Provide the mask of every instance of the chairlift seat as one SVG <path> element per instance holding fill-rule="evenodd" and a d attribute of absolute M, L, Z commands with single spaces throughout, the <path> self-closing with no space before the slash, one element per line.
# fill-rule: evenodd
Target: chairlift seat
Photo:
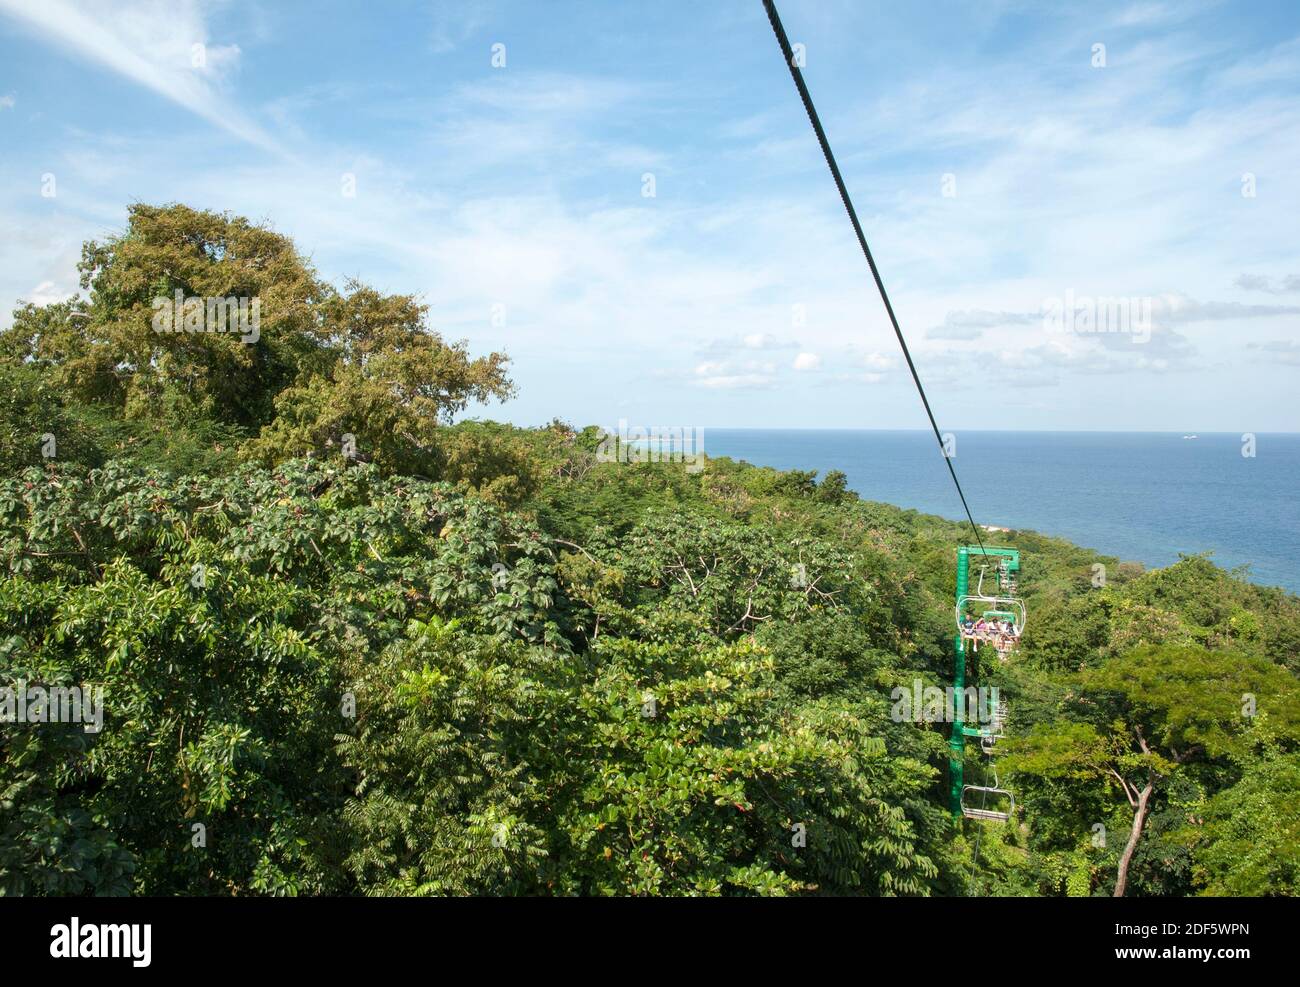
<path fill-rule="evenodd" d="M 992 810 L 963 806 L 962 811 L 963 815 L 968 818 L 988 820 L 991 821 L 1006 822 L 1010 819 L 1010 813 L 1000 812 Z"/>
<path fill-rule="evenodd" d="M 965 817 L 970 818 L 1004 822 L 1009 820 L 1015 811 L 1014 795 L 1009 791 L 995 786 L 985 786 L 967 785 L 963 786 L 961 797 L 961 811 Z M 985 799 L 990 793 L 998 798 L 1006 797 L 1007 803 L 1006 811 L 973 806 L 967 804 L 967 792 L 978 793 L 984 793 Z"/>

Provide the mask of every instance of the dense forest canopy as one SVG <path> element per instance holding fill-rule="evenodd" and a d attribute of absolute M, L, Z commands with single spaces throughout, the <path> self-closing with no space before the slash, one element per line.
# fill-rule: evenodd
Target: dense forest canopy
<path fill-rule="evenodd" d="M 951 820 L 946 806 L 946 725 L 891 716 L 897 690 L 950 682 L 955 548 L 970 538 L 958 523 L 856 498 L 838 474 L 780 472 L 715 458 L 696 471 L 675 463 L 603 462 L 598 429 L 454 420 L 470 406 L 512 394 L 507 359 L 440 338 L 418 299 L 322 281 L 293 243 L 264 224 L 181 206 L 132 206 L 123 234 L 83 248 L 83 298 L 18 309 L 0 345 L 0 686 L 103 690 L 100 729 L 32 717 L 0 725 L 0 891 L 11 894 L 759 894 L 1288 895 L 1300 892 L 1300 599 L 1252 584 L 1198 556 L 1154 572 L 1028 531 L 996 536 L 1024 554 L 1020 584 L 1031 618 L 1020 647 L 1004 664 L 984 653 L 975 682 L 999 688 L 1012 710 L 1000 778 L 1015 791 L 1019 810 L 1008 824 Z M 157 330 L 158 299 L 256 298 L 257 333 Z M 987 770 L 972 748 L 968 773 Z"/>

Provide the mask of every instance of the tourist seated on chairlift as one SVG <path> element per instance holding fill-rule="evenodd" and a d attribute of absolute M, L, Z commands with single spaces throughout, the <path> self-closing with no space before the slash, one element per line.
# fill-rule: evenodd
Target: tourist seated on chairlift
<path fill-rule="evenodd" d="M 975 631 L 975 627 L 973 619 L 967 614 L 961 624 L 961 635 L 965 638 L 973 638 Z"/>

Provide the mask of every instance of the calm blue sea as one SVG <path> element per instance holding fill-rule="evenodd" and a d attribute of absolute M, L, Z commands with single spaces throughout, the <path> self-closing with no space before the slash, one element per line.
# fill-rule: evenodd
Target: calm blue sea
<path fill-rule="evenodd" d="M 1250 580 L 1300 592 L 1300 435 L 1259 433 L 1254 458 L 1243 457 L 1241 433 L 1200 433 L 1196 440 L 1168 433 L 1033 432 L 959 432 L 954 463 L 977 523 L 1038 530 L 1122 558 L 1160 567 L 1176 562 L 1180 553 L 1210 552 L 1217 564 L 1230 568 L 1248 563 Z M 852 489 L 865 498 L 959 519 L 963 511 L 933 434 L 920 431 L 706 429 L 704 452 L 782 469 L 843 470 Z"/>

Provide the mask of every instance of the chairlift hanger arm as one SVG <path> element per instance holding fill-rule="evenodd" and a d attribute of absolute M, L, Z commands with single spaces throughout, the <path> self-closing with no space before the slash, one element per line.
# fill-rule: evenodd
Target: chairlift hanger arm
<path fill-rule="evenodd" d="M 1020 552 L 1016 549 L 1001 547 L 977 545 L 964 546 L 970 556 L 980 556 L 1001 558 L 1006 560 L 1008 571 L 1018 571 L 1020 566 Z"/>

